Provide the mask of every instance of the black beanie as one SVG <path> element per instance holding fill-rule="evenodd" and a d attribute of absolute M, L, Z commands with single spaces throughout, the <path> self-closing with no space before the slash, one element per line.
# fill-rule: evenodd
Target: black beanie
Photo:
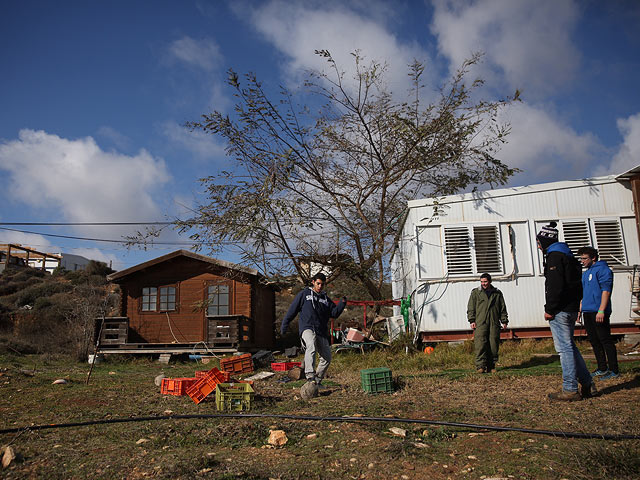
<path fill-rule="evenodd" d="M 546 250 L 549 246 L 558 241 L 558 230 L 556 229 L 557 223 L 552 221 L 547 225 L 543 226 L 536 238 L 540 243 L 543 249 Z"/>

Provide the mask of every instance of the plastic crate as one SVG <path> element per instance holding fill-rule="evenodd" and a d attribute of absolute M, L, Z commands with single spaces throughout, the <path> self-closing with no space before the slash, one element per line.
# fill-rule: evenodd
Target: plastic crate
<path fill-rule="evenodd" d="M 365 392 L 372 393 L 389 393 L 393 392 L 392 372 L 389 368 L 380 367 L 361 370 L 361 375 L 362 387 Z"/>
<path fill-rule="evenodd" d="M 209 394 L 215 390 L 218 384 L 225 382 L 229 377 L 215 367 L 209 371 L 208 374 L 196 380 L 191 386 L 186 389 L 186 394 L 197 404 L 203 401 Z"/>
<path fill-rule="evenodd" d="M 243 355 L 224 358 L 220 360 L 220 369 L 229 373 L 234 374 L 253 372 L 254 371 L 252 359 L 250 354 L 243 354 Z"/>
<path fill-rule="evenodd" d="M 216 407 L 218 411 L 235 411 L 250 410 L 254 395 L 254 391 L 251 385 L 247 383 L 220 383 L 216 390 Z"/>
<path fill-rule="evenodd" d="M 218 372 L 223 375 L 223 381 L 225 382 L 229 382 L 230 380 L 230 374 L 229 372 L 221 371 L 214 367 L 213 369 L 209 370 L 205 370 L 195 371 L 195 378 L 198 379 L 206 376 L 212 372 L 214 369 Z"/>
<path fill-rule="evenodd" d="M 287 371 L 295 367 L 299 367 L 301 366 L 301 362 L 275 362 L 270 364 L 273 371 Z"/>
<path fill-rule="evenodd" d="M 172 395 L 179 396 L 186 395 L 186 389 L 198 380 L 195 378 L 177 378 L 173 379 L 167 378 L 163 378 L 161 384 L 161 393 L 165 395 Z"/>

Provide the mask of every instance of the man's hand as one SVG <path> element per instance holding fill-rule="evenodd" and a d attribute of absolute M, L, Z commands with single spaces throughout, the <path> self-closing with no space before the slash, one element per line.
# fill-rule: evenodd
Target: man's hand
<path fill-rule="evenodd" d="M 501 326 L 502 329 L 506 330 L 507 328 L 507 323 L 502 323 Z"/>
<path fill-rule="evenodd" d="M 476 329 L 476 322 L 471 322 L 470 325 L 473 331 L 474 330 Z"/>
<path fill-rule="evenodd" d="M 549 321 L 550 320 L 554 319 L 555 315 L 548 314 L 546 311 L 544 315 L 545 320 Z"/>
<path fill-rule="evenodd" d="M 604 312 L 600 311 L 596 314 L 596 322 L 599 323 L 603 323 L 605 318 L 605 316 Z"/>

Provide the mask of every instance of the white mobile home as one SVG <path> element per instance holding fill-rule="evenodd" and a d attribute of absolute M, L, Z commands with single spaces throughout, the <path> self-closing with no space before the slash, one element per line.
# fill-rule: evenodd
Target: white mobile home
<path fill-rule="evenodd" d="M 640 166 L 623 175 L 557 182 L 448 196 L 437 200 L 416 200 L 408 203 L 409 212 L 400 242 L 392 260 L 393 298 L 406 298 L 410 293 L 416 331 L 422 341 L 450 340 L 468 338 L 472 336 L 466 316 L 466 307 L 471 290 L 479 285 L 479 275 L 485 272 L 492 274 L 494 285 L 504 293 L 510 320 L 508 331 L 503 334 L 503 338 L 551 336 L 544 318 L 544 292 L 543 257 L 536 244 L 536 233 L 550 221 L 557 221 L 560 241 L 566 242 L 574 253 L 581 247 L 590 245 L 599 248 L 601 259 L 606 260 L 614 272 L 612 328 L 615 333 L 640 332 L 634 321 L 637 317 L 639 287 L 637 267 L 640 262 L 640 254 L 637 216 L 640 182 Z"/>

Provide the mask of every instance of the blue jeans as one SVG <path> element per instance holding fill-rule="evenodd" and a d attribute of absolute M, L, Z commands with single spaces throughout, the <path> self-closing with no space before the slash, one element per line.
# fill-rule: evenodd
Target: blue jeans
<path fill-rule="evenodd" d="M 554 343 L 555 348 L 560 357 L 563 380 L 563 390 L 569 392 L 578 392 L 578 381 L 585 387 L 590 386 L 592 379 L 584 360 L 573 339 L 577 312 L 559 312 L 555 316 L 549 323 Z"/>

